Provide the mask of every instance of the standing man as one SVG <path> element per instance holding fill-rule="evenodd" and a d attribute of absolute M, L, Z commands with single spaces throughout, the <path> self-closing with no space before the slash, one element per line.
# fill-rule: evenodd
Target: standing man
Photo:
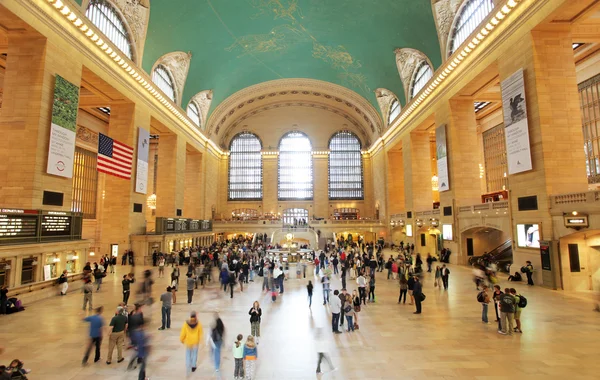
<path fill-rule="evenodd" d="M 505 288 L 504 293 L 499 297 L 500 301 L 500 307 L 502 326 L 502 330 L 497 332 L 503 335 L 513 335 L 514 314 L 516 310 L 516 301 L 514 296 L 510 294 L 509 288 Z"/>
<path fill-rule="evenodd" d="M 59 279 L 58 282 L 61 287 L 61 296 L 62 296 L 66 295 L 68 288 L 68 280 L 67 276 L 68 274 L 67 270 L 64 270 Z"/>
<path fill-rule="evenodd" d="M 170 329 L 171 321 L 171 311 L 173 296 L 171 287 L 167 287 L 165 292 L 160 297 L 160 301 L 162 302 L 161 313 L 162 326 L 157 330 L 164 330 L 165 328 Z"/>
<path fill-rule="evenodd" d="M 180 335 L 180 340 L 186 347 L 186 368 L 188 376 L 192 372 L 196 372 L 197 365 L 198 347 L 203 335 L 202 327 L 197 318 L 196 312 L 192 311 L 190 315 L 190 319 L 183 324 Z"/>
<path fill-rule="evenodd" d="M 122 354 L 122 350 L 125 338 L 125 332 L 127 325 L 127 317 L 123 313 L 123 308 L 119 307 L 117 310 L 116 315 L 111 319 L 110 326 L 112 329 L 109 339 L 108 357 L 107 359 L 106 364 L 110 365 L 112 360 L 113 353 L 115 345 L 117 346 L 118 359 L 117 363 L 121 363 L 124 359 Z"/>
<path fill-rule="evenodd" d="M 85 312 L 86 306 L 87 304 L 88 308 L 88 309 L 91 313 L 93 306 L 92 307 L 93 286 L 91 280 L 89 277 L 85 277 L 84 280 L 84 284 L 82 288 L 82 292 L 84 296 L 83 299 L 83 309 Z"/>
<path fill-rule="evenodd" d="M 416 307 L 416 312 L 413 313 L 415 314 L 421 314 L 421 304 L 423 300 L 422 285 L 419 280 L 418 276 L 413 276 L 414 281 L 413 290 L 413 296 Z"/>
<path fill-rule="evenodd" d="M 88 359 L 92 348 L 95 344 L 95 357 L 94 362 L 98 362 L 100 359 L 100 350 L 102 339 L 102 330 L 104 325 L 104 321 L 101 315 L 103 311 L 103 306 L 96 308 L 96 314 L 85 318 L 83 320 L 90 323 L 90 329 L 89 333 L 90 341 L 87 348 L 82 361 L 83 366 L 87 365 Z"/>
<path fill-rule="evenodd" d="M 527 269 L 526 273 L 527 279 L 527 283 L 529 286 L 533 286 L 534 284 L 532 277 L 534 269 L 532 265 L 531 261 L 526 261 L 526 269 Z"/>
<path fill-rule="evenodd" d="M 347 269 L 346 262 L 345 260 L 342 264 L 341 275 L 342 288 L 346 288 L 346 283 Z"/>
<path fill-rule="evenodd" d="M 330 303 L 332 315 L 332 329 L 333 333 L 340 334 L 341 332 L 338 327 L 339 325 L 340 316 L 341 308 L 341 301 L 339 297 L 339 291 L 335 289 L 334 294 L 334 298 L 333 296 L 330 302 Z"/>
<path fill-rule="evenodd" d="M 195 281 L 193 277 L 191 272 L 187 272 L 187 298 L 188 302 L 186 303 L 190 304 L 192 303 L 193 293 L 194 293 Z"/>
<path fill-rule="evenodd" d="M 366 305 L 366 280 L 361 271 L 361 272 L 357 278 L 356 281 L 359 288 L 359 292 L 360 298 L 364 305 Z"/>
<path fill-rule="evenodd" d="M 340 305 L 341 310 L 340 315 L 340 326 L 343 326 L 344 321 L 345 317 L 344 306 L 345 308 L 346 298 L 347 292 L 345 288 L 343 288 L 338 296 L 341 302 L 341 307 Z"/>
<path fill-rule="evenodd" d="M 450 271 L 449 270 L 446 266 L 445 263 L 442 267 L 442 279 L 443 285 L 445 290 L 448 290 L 448 283 Z"/>
<path fill-rule="evenodd" d="M 482 306 L 482 322 L 486 324 L 488 324 L 488 306 L 490 302 L 490 297 L 488 293 L 488 287 L 484 285 L 482 290 L 477 296 L 477 300 Z"/>
<path fill-rule="evenodd" d="M 123 276 L 122 286 L 123 290 L 123 302 L 126 306 L 128 304 L 128 300 L 130 296 L 130 285 L 135 282 L 134 276 L 133 272 Z"/>
<path fill-rule="evenodd" d="M 500 296 L 504 294 L 501 289 L 499 285 L 494 285 L 494 291 L 492 295 L 493 301 L 494 299 L 494 307 L 496 316 L 496 320 L 495 320 L 498 324 L 498 332 L 502 331 L 502 327 L 501 320 L 499 312 L 500 304 Z"/>

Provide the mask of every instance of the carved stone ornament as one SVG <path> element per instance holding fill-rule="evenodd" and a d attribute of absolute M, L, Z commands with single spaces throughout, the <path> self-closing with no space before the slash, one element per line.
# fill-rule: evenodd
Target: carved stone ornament
<path fill-rule="evenodd" d="M 458 10 L 463 2 L 465 0 L 435 0 L 432 4 L 434 17 L 441 49 L 441 53 L 444 60 L 447 56 L 447 49 L 449 34 Z"/>
<path fill-rule="evenodd" d="M 181 106 L 181 99 L 188 73 L 192 55 L 191 52 L 186 52 L 178 51 L 176 52 L 168 53 L 158 59 L 153 68 L 161 64 L 168 68 L 173 77 L 175 83 L 176 103 Z"/>
<path fill-rule="evenodd" d="M 140 61 L 143 53 L 143 48 L 146 36 L 149 19 L 149 7 L 148 0 L 113 0 L 114 4 L 119 7 L 126 21 L 130 28 L 133 35 L 132 36 L 138 48 L 138 61 Z"/>
<path fill-rule="evenodd" d="M 92 130 L 82 126 L 77 126 L 76 136 L 77 140 L 96 146 L 98 145 L 98 137 L 99 139 L 98 133 Z"/>
<path fill-rule="evenodd" d="M 211 101 L 212 103 L 213 91 L 211 90 L 205 90 L 200 92 L 193 96 L 190 102 L 195 102 L 199 109 L 201 118 L 201 122 L 200 129 L 205 130 L 207 123 L 208 114 L 210 109 Z"/>
<path fill-rule="evenodd" d="M 418 66 L 423 61 L 428 61 L 431 67 L 433 67 L 425 54 L 417 50 L 409 48 L 395 49 L 396 58 L 396 62 L 400 78 L 402 80 L 405 93 L 405 99 L 410 100 L 410 86 L 414 73 Z"/>
<path fill-rule="evenodd" d="M 382 114 L 383 122 L 386 130 L 389 127 L 388 122 L 388 115 L 390 111 L 391 105 L 392 103 L 397 97 L 393 92 L 387 89 L 383 88 L 378 88 L 375 92 L 377 101 Z"/>

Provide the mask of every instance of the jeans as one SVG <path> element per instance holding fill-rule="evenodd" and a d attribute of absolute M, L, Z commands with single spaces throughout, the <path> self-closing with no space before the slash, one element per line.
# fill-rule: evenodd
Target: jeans
<path fill-rule="evenodd" d="M 360 299 L 363 303 L 365 306 L 366 304 L 366 288 L 364 287 L 359 287 L 359 291 Z"/>
<path fill-rule="evenodd" d="M 214 361 L 215 369 L 218 370 L 220 369 L 221 352 L 221 348 L 222 342 L 214 342 L 215 347 L 213 349 Z"/>
<path fill-rule="evenodd" d="M 442 280 L 444 288 L 445 289 L 447 290 L 448 289 L 448 285 L 449 277 L 447 276 L 442 276 Z"/>
<path fill-rule="evenodd" d="M 339 273 L 338 268 L 338 267 L 336 264 L 334 267 L 334 274 L 338 274 Z"/>
<path fill-rule="evenodd" d="M 353 317 L 351 316 L 346 315 L 347 325 L 348 326 L 347 330 L 348 332 L 353 331 L 354 331 Z"/>
<path fill-rule="evenodd" d="M 532 277 L 532 272 L 528 272 L 526 273 L 527 279 L 527 284 L 530 285 L 534 285 Z"/>
<path fill-rule="evenodd" d="M 329 298 L 329 289 L 323 289 L 323 304 L 329 303 L 330 299 Z"/>
<path fill-rule="evenodd" d="M 100 358 L 100 349 L 102 341 L 102 337 L 97 337 L 93 338 L 90 338 L 90 341 L 85 353 L 83 360 L 84 363 L 87 363 L 90 354 L 93 346 L 95 345 L 95 357 L 94 361 L 96 362 L 101 359 Z"/>
<path fill-rule="evenodd" d="M 339 313 L 332 313 L 332 332 L 336 332 L 339 331 L 338 327 L 340 315 Z"/>
<path fill-rule="evenodd" d="M 285 280 L 284 276 L 282 276 L 279 282 L 280 292 L 280 293 L 284 293 L 284 280 Z"/>
<path fill-rule="evenodd" d="M 192 301 L 194 291 L 193 289 L 191 290 L 187 290 L 187 302 L 189 305 Z"/>
<path fill-rule="evenodd" d="M 192 369 L 197 367 L 198 346 L 195 346 L 191 347 L 186 347 L 186 369 L 188 374 L 191 373 Z"/>
<path fill-rule="evenodd" d="M 161 308 L 162 312 L 162 329 L 166 328 L 170 328 L 171 322 L 171 307 L 164 307 L 164 306 Z"/>
<path fill-rule="evenodd" d="M 482 321 L 486 323 L 488 323 L 488 304 L 484 303 L 482 303 Z"/>
<path fill-rule="evenodd" d="M 124 290 L 123 293 L 123 302 L 126 306 L 128 304 L 128 300 L 130 296 L 130 290 Z"/>
<path fill-rule="evenodd" d="M 392 272 L 391 269 L 392 268 L 388 269 L 388 273 L 387 278 L 389 280 L 391 276 Z"/>
<path fill-rule="evenodd" d="M 310 293 L 309 295 L 308 293 L 309 303 L 309 307 L 311 307 L 312 303 L 312 293 Z"/>
<path fill-rule="evenodd" d="M 342 289 L 345 289 L 346 287 L 346 277 L 344 274 L 341 278 L 342 285 Z"/>
<path fill-rule="evenodd" d="M 419 313 L 421 313 L 421 304 L 422 300 L 421 299 L 421 295 L 419 294 L 415 294 L 414 296 L 416 308 L 416 312 Z"/>
<path fill-rule="evenodd" d="M 369 301 L 371 301 L 375 302 L 375 296 L 374 294 L 375 288 L 374 286 L 370 286 L 369 295 Z"/>
<path fill-rule="evenodd" d="M 401 289 L 400 291 L 400 295 L 398 301 L 398 303 L 402 302 L 402 298 L 404 304 L 406 303 L 407 291 L 409 289 Z"/>

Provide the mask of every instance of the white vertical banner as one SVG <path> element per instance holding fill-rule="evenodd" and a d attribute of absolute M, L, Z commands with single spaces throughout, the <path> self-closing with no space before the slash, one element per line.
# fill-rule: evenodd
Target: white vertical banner
<path fill-rule="evenodd" d="M 501 83 L 504 122 L 508 170 L 508 174 L 514 174 L 526 171 L 532 170 L 532 163 L 528 127 L 526 101 L 524 83 L 524 74 L 522 69 L 521 69 Z"/>
<path fill-rule="evenodd" d="M 436 154 L 438 177 L 438 186 L 439 192 L 447 191 L 450 189 L 449 182 L 447 152 L 446 125 L 442 125 L 437 128 L 435 132 L 436 142 Z"/>
<path fill-rule="evenodd" d="M 79 93 L 79 86 L 73 84 L 56 74 L 53 102 L 47 166 L 47 173 L 54 175 L 68 178 L 72 178 L 73 174 L 74 157 L 76 140 L 76 133 Z"/>
<path fill-rule="evenodd" d="M 148 176 L 148 166 L 149 148 L 149 144 L 150 136 L 149 131 L 142 128 L 138 128 L 137 162 L 136 177 L 136 181 L 135 192 L 145 194 L 147 194 Z"/>

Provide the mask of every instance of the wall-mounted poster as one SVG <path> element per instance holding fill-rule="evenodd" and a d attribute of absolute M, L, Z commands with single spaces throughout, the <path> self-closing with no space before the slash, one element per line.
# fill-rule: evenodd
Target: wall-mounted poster
<path fill-rule="evenodd" d="M 438 175 L 438 186 L 439 192 L 449 191 L 449 182 L 447 152 L 446 125 L 442 125 L 436 129 L 435 133 L 436 141 L 436 155 Z"/>
<path fill-rule="evenodd" d="M 508 168 L 508 174 L 515 174 L 533 169 L 530 149 L 524 81 L 524 74 L 522 69 L 500 83 L 501 85 L 506 145 L 507 154 Z"/>
<path fill-rule="evenodd" d="M 79 87 L 67 81 L 57 74 L 56 76 L 51 124 L 51 128 L 47 168 L 47 173 L 68 178 L 72 178 L 76 136 L 76 124 L 78 108 L 79 92 Z"/>
<path fill-rule="evenodd" d="M 135 192 L 145 194 L 147 194 L 148 172 L 148 168 L 149 146 L 150 138 L 149 131 L 139 127 L 138 132 L 138 139 L 137 160 L 136 181 Z"/>

